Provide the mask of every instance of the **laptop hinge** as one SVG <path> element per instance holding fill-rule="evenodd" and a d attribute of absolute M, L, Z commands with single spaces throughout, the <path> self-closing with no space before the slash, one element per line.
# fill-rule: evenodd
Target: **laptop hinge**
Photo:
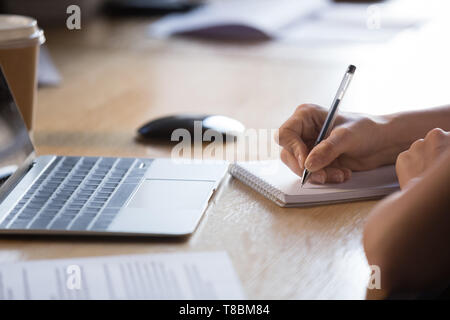
<path fill-rule="evenodd" d="M 5 199 L 23 178 L 33 167 L 35 164 L 36 155 L 34 151 L 33 151 L 16 171 L 12 175 L 8 177 L 4 177 L 4 181 L 0 181 L 0 204 Z"/>

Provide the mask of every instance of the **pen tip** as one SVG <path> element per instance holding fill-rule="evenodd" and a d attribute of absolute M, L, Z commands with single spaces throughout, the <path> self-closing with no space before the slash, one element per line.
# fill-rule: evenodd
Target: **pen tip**
<path fill-rule="evenodd" d="M 301 188 L 303 188 L 303 186 L 306 181 L 307 175 L 308 177 L 308 173 L 307 169 L 304 169 L 303 172 L 301 179 Z"/>

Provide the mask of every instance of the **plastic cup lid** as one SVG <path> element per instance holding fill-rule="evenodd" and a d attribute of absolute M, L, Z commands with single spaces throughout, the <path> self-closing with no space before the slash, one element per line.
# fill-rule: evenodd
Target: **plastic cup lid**
<path fill-rule="evenodd" d="M 42 44 L 45 40 L 43 32 L 38 26 L 36 20 L 30 17 L 16 15 L 0 14 L 0 46 L 6 45 L 21 44 L 30 43 L 30 41 L 34 40 L 34 44 L 37 40 L 37 43 Z"/>

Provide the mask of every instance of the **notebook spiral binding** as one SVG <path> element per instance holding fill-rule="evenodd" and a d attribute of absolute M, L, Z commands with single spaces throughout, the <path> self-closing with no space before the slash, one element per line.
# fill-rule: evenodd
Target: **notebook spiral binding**
<path fill-rule="evenodd" d="M 230 167 L 229 172 L 232 176 L 239 180 L 251 188 L 260 193 L 268 199 L 273 201 L 282 206 L 286 205 L 283 199 L 283 194 L 281 190 L 254 175 L 237 164 L 232 164 Z"/>

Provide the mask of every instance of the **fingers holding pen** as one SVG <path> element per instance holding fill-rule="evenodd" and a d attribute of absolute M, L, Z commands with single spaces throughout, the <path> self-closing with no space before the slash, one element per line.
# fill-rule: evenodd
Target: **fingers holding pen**
<path fill-rule="evenodd" d="M 276 137 L 277 143 L 283 147 L 281 154 L 282 161 L 295 173 L 301 177 L 306 166 L 310 173 L 311 182 L 320 183 L 338 183 L 343 182 L 349 179 L 351 175 L 351 170 L 346 168 L 338 163 L 337 158 L 348 149 L 349 145 L 353 143 L 347 128 L 343 127 L 337 128 L 333 130 L 329 137 L 313 148 L 314 142 L 317 138 L 318 134 L 327 114 L 325 110 L 314 105 L 306 104 L 298 106 L 294 113 L 280 128 Z"/>
<path fill-rule="evenodd" d="M 305 161 L 309 151 L 308 145 L 316 138 L 320 128 L 318 124 L 323 122 L 326 116 L 326 112 L 324 109 L 312 104 L 302 104 L 296 108 L 294 113 L 280 128 L 276 137 L 276 142 L 288 151 L 299 162 L 299 167 L 303 170 Z M 285 155 L 285 159 L 287 159 L 287 155 Z"/>
<path fill-rule="evenodd" d="M 338 167 L 337 163 L 333 162 L 331 166 L 326 167 L 310 173 L 310 181 L 317 184 L 332 183 L 341 183 L 347 181 L 351 176 L 352 172 L 349 168 Z M 296 157 L 291 154 L 287 149 L 282 149 L 281 154 L 281 160 L 296 174 L 301 177 L 303 173 L 304 167 L 300 165 L 300 164 Z"/>
<path fill-rule="evenodd" d="M 347 149 L 352 143 L 351 135 L 346 128 L 339 128 L 333 130 L 329 137 L 321 142 L 311 150 L 305 162 L 305 166 L 311 173 L 310 179 L 313 182 L 321 184 L 326 183 L 341 183 L 347 180 L 351 177 L 351 170 L 340 165 L 338 159 Z"/>
<path fill-rule="evenodd" d="M 282 160 L 287 164 L 289 163 L 293 165 L 295 161 L 301 171 L 304 169 L 304 163 L 307 157 L 308 153 L 308 148 L 297 133 L 289 128 L 283 128 L 283 127 L 279 129 L 278 142 L 283 148 L 284 154 Z"/>
<path fill-rule="evenodd" d="M 351 176 L 351 170 L 347 168 L 329 167 L 324 168 L 314 172 L 310 173 L 310 181 L 317 184 L 332 183 L 341 183 L 347 181 Z"/>
<path fill-rule="evenodd" d="M 354 145 L 351 132 L 345 127 L 340 127 L 332 131 L 329 137 L 322 141 L 316 146 L 312 149 L 307 158 L 305 162 L 305 166 L 309 171 L 314 172 L 331 165 L 335 161 L 344 153 Z"/>
<path fill-rule="evenodd" d="M 299 176 L 302 176 L 305 166 L 310 172 L 310 178 L 311 182 L 319 184 L 330 183 L 341 183 L 348 180 L 351 176 L 351 170 L 341 165 L 338 160 L 339 156 L 346 151 L 348 147 L 352 144 L 351 134 L 344 128 L 337 128 L 332 131 L 331 135 L 316 146 L 308 153 L 308 148 L 296 132 L 282 127 L 279 134 L 279 144 L 283 146 L 281 157 L 282 161 L 295 173 Z"/>
<path fill-rule="evenodd" d="M 299 161 L 286 149 L 282 149 L 280 156 L 281 160 L 296 174 L 299 176 L 302 176 L 303 170 L 303 169 L 300 165 Z"/>

